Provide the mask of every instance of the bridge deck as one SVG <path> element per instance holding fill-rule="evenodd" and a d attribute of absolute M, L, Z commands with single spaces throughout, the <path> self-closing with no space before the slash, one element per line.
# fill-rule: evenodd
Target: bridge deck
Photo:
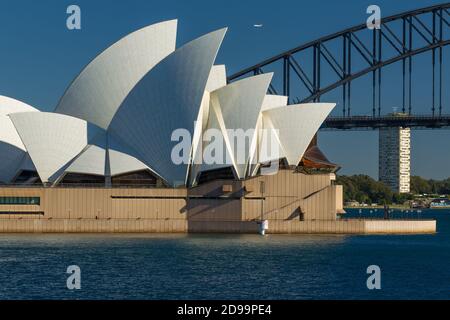
<path fill-rule="evenodd" d="M 407 127 L 417 129 L 435 129 L 450 128 L 450 115 L 433 116 L 419 115 L 411 115 L 409 116 L 379 116 L 381 117 L 363 116 L 337 117 L 329 117 L 324 123 L 321 128 L 321 130 L 353 130 L 376 129 L 386 127 Z"/>

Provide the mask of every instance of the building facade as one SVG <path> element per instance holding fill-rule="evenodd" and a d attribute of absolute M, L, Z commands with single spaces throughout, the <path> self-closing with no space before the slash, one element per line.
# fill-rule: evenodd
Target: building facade
<path fill-rule="evenodd" d="M 358 233 L 386 231 L 403 232 L 435 232 L 435 223 L 412 222 L 412 227 L 397 223 L 387 226 L 342 219 L 342 187 L 335 184 L 335 173 L 339 167 L 329 161 L 316 145 L 314 137 L 323 122 L 335 107 L 335 103 L 312 103 L 288 105 L 288 97 L 267 94 L 273 73 L 260 74 L 228 83 L 225 65 L 215 65 L 215 59 L 227 29 L 211 32 L 176 48 L 177 21 L 171 20 L 137 30 L 110 46 L 86 66 L 66 90 L 53 112 L 42 112 L 17 100 L 0 96 L 0 161 L 0 186 L 0 232 L 255 232 L 268 222 L 270 233 Z M 181 138 L 180 131 L 189 136 L 188 142 Z M 242 133 L 243 142 L 237 133 Z"/>
<path fill-rule="evenodd" d="M 334 184 L 335 175 L 328 173 L 307 174 L 282 168 L 277 174 L 269 176 L 260 176 L 244 180 L 217 179 L 192 188 L 140 188 L 70 187 L 0 187 L 0 232 L 11 233 L 19 232 L 42 233 L 230 233 L 257 233 L 262 219 L 267 222 L 267 233 L 276 234 L 358 234 L 381 233 L 433 233 L 436 229 L 436 222 L 432 220 L 425 221 L 415 220 L 385 220 L 339 219 L 336 215 L 344 212 L 342 206 L 342 186 Z"/>
<path fill-rule="evenodd" d="M 400 128 L 380 128 L 379 133 L 379 180 L 389 186 L 394 192 L 405 193 L 409 193 L 410 189 L 411 137 L 411 133 L 410 128 Z"/>

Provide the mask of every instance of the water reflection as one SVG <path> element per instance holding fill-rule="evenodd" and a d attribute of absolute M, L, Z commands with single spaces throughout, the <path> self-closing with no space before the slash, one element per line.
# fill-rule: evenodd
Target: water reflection
<path fill-rule="evenodd" d="M 241 235 L 129 234 L 87 235 L 63 234 L 35 235 L 5 234 L 0 235 L 0 277 L 0 299 L 232 299 L 343 299 L 358 298 L 362 299 L 449 298 L 450 278 L 450 215 L 441 212 L 431 214 L 438 216 L 439 233 L 435 235 L 397 236 L 287 235 Z M 383 291 L 370 293 L 365 286 L 367 265 L 378 264 L 383 271 Z M 78 264 L 82 271 L 82 290 L 75 292 L 67 290 L 65 286 L 67 265 Z"/>

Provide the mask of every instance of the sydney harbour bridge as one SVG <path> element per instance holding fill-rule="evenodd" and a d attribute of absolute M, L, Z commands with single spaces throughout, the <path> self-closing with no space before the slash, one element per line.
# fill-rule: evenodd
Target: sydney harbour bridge
<path fill-rule="evenodd" d="M 335 113 L 327 119 L 322 128 L 330 130 L 348 130 L 375 129 L 383 127 L 406 127 L 420 129 L 450 128 L 450 100 L 445 98 L 446 91 L 450 91 L 450 81 L 445 83 L 446 74 L 445 65 L 450 62 L 450 52 L 446 58 L 445 46 L 450 45 L 450 3 L 447 3 L 400 13 L 392 16 L 381 18 L 378 28 L 369 29 L 366 23 L 349 28 L 309 42 L 277 55 L 234 74 L 227 79 L 231 82 L 248 75 L 274 71 L 275 74 L 269 89 L 269 94 L 280 94 L 288 96 L 290 103 L 318 102 L 326 95 L 332 93 L 339 97 L 338 108 L 340 114 Z M 364 78 L 368 84 L 363 89 L 368 98 L 363 107 L 355 108 L 352 104 L 352 93 L 354 94 L 354 84 Z M 391 109 L 384 107 L 383 93 L 386 86 L 390 89 L 394 85 L 400 97 L 400 104 L 396 106 L 397 112 L 393 114 Z M 423 75 L 415 72 L 421 55 L 420 68 L 424 67 L 423 56 L 426 56 L 425 66 L 430 75 L 428 79 L 424 79 Z M 385 76 L 384 71 L 393 65 L 397 65 L 397 81 L 392 81 L 391 74 Z M 421 109 L 417 108 L 418 102 L 414 102 L 417 93 L 430 98 L 425 107 L 421 101 Z"/>

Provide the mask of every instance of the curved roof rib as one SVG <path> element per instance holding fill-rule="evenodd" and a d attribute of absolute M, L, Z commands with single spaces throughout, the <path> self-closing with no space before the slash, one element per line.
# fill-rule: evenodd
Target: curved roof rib
<path fill-rule="evenodd" d="M 130 34 L 115 43 L 100 54 L 91 62 L 86 67 L 70 85 L 57 106 L 54 112 L 73 116 L 85 120 L 106 130 L 120 105 L 128 94 L 144 75 L 168 55 L 174 51 L 176 44 L 177 20 L 170 20 L 145 27 Z"/>
<path fill-rule="evenodd" d="M 225 86 L 227 85 L 226 78 L 226 70 L 225 65 L 214 65 L 211 70 L 208 78 L 197 121 L 194 131 L 192 147 L 192 162 L 190 166 L 189 181 L 188 180 L 189 185 L 195 184 L 198 173 L 202 170 L 203 164 L 203 149 L 204 145 L 203 140 L 203 134 L 208 125 L 210 110 L 210 92 Z"/>
<path fill-rule="evenodd" d="M 194 184 L 199 171 L 200 172 L 203 161 L 203 151 L 204 143 L 203 138 L 204 131 L 208 124 L 208 120 L 210 112 L 210 93 L 207 91 L 205 91 L 201 104 L 197 120 L 195 124 L 194 132 L 192 142 L 192 160 L 190 164 L 188 178 L 188 185 L 190 186 Z"/>
<path fill-rule="evenodd" d="M 196 179 L 199 172 L 233 166 L 233 163 L 229 163 L 232 159 L 226 145 L 224 132 L 227 132 L 224 124 L 222 115 L 217 102 L 213 102 L 215 98 L 213 96 L 213 101 L 209 101 L 209 112 L 205 121 L 205 129 L 202 133 L 200 138 L 203 139 L 199 142 L 202 144 L 202 148 L 200 148 L 201 154 L 197 156 L 200 164 L 195 167 L 196 170 L 193 174 L 193 178 Z M 220 150 L 215 150 L 214 155 L 216 159 L 209 159 L 205 158 L 213 151 L 209 150 L 220 146 L 224 149 Z M 219 163 L 210 163 L 211 160 L 217 160 Z M 212 142 L 205 142 L 204 139 L 208 139 Z M 223 159 L 219 159 L 221 155 Z"/>
<path fill-rule="evenodd" d="M 74 158 L 81 153 L 92 139 L 102 130 L 89 124 L 85 121 L 69 116 L 54 113 L 40 112 L 39 113 L 31 112 L 10 114 L 10 117 L 37 170 L 42 182 L 46 183 L 55 181 L 63 172 Z"/>
<path fill-rule="evenodd" d="M 25 103 L 5 96 L 0 96 L 0 153 L 1 157 L 0 166 L 0 182 L 8 183 L 12 180 L 20 168 L 20 164 L 23 160 L 26 154 L 26 149 L 21 140 L 12 122 L 8 115 L 13 113 L 22 112 L 36 112 L 40 111 Z"/>
<path fill-rule="evenodd" d="M 287 105 L 288 103 L 288 96 L 272 95 L 267 94 L 264 99 L 261 109 L 256 128 L 257 136 L 257 146 L 254 150 L 250 161 L 251 165 L 250 169 L 250 173 L 253 177 L 257 172 L 260 163 L 264 163 L 280 159 L 284 157 L 276 132 L 272 131 L 273 128 L 266 128 L 264 125 L 264 121 L 262 113 L 265 111 Z"/>
<path fill-rule="evenodd" d="M 233 160 L 233 165 L 239 178 L 245 178 L 250 157 L 253 153 L 254 148 L 256 148 L 256 127 L 266 93 L 273 75 L 272 73 L 267 73 L 243 79 L 230 84 L 211 93 L 211 104 L 216 103 L 219 110 L 220 108 L 220 114 L 216 114 L 219 118 L 219 124 L 222 120 L 224 125 L 222 131 L 227 149 Z M 229 130 L 233 130 L 236 134 L 240 133 L 234 130 L 243 130 L 245 132 L 250 129 L 254 132 L 248 136 L 248 144 L 241 142 L 240 144 L 237 138 L 232 135 L 230 131 L 224 131 L 224 129 Z"/>
<path fill-rule="evenodd" d="M 302 104 L 285 106 L 268 110 L 263 113 L 264 124 L 265 128 L 272 128 L 278 131 L 278 137 L 282 148 L 282 152 L 286 157 L 290 165 L 298 165 L 303 155 L 312 139 L 336 104 L 332 103 L 310 103 L 308 104 Z"/>
<path fill-rule="evenodd" d="M 187 171 L 189 159 L 185 160 L 183 164 L 178 165 L 174 164 L 171 158 L 171 152 L 177 142 L 170 141 L 173 131 L 177 129 L 187 129 L 192 137 L 194 130 L 194 123 L 198 116 L 200 107 L 209 75 L 221 43 L 227 29 L 220 29 L 192 41 L 178 49 L 163 60 L 147 74 L 142 79 L 129 94 L 118 110 L 111 123 L 109 130 L 119 141 L 132 147 L 139 159 L 143 162 L 171 185 L 180 185 L 186 183 Z"/>

